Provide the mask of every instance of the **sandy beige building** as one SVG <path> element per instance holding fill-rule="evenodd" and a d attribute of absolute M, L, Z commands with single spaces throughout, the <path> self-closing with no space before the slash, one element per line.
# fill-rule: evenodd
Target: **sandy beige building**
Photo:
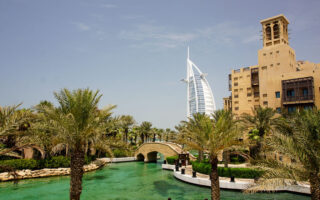
<path fill-rule="evenodd" d="M 224 99 L 224 109 L 231 109 L 234 114 L 252 113 L 252 109 L 259 106 L 266 107 L 270 107 L 279 111 L 283 109 L 289 112 L 298 109 L 305 109 L 314 106 L 320 107 L 320 63 L 316 64 L 308 61 L 297 61 L 294 49 L 289 46 L 288 28 L 289 20 L 282 14 L 261 21 L 263 37 L 263 48 L 258 51 L 258 65 L 250 66 L 232 71 L 229 75 L 229 89 L 231 92 L 231 96 Z"/>

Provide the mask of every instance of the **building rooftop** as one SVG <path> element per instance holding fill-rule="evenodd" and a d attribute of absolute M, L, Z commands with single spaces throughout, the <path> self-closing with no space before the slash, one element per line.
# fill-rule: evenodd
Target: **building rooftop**
<path fill-rule="evenodd" d="M 278 14 L 280 15 L 275 16 L 265 19 L 261 20 L 260 22 L 261 24 L 275 19 L 281 18 L 284 19 L 289 25 L 289 20 L 282 14 Z"/>

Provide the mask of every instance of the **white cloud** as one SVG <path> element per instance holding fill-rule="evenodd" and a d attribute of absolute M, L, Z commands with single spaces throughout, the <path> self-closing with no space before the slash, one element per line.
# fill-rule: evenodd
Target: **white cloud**
<path fill-rule="evenodd" d="M 132 29 L 126 30 L 122 30 L 119 34 L 119 39 L 125 39 L 129 40 L 138 41 L 137 44 L 132 44 L 131 47 L 151 47 L 151 46 L 163 48 L 173 48 L 177 47 L 198 39 L 202 39 L 210 41 L 211 43 L 220 44 L 233 45 L 239 43 L 243 43 L 247 44 L 257 42 L 259 39 L 259 35 L 256 27 L 243 27 L 239 25 L 241 23 L 229 22 L 224 22 L 217 24 L 213 26 L 187 30 L 188 31 L 178 31 L 172 28 L 168 27 L 154 25 L 154 22 L 136 25 Z"/>
<path fill-rule="evenodd" d="M 91 30 L 91 27 L 88 25 L 84 23 L 80 22 L 73 22 L 75 23 L 71 23 L 74 24 L 79 30 L 83 31 L 87 31 Z"/>
<path fill-rule="evenodd" d="M 137 25 L 131 30 L 124 30 L 119 33 L 119 38 L 123 39 L 139 41 L 143 41 L 142 43 L 131 45 L 131 47 L 147 47 L 145 46 L 151 47 L 153 46 L 163 48 L 174 48 L 192 40 L 196 37 L 196 35 L 190 32 L 191 33 L 185 32 L 187 33 L 171 31 L 168 30 L 164 27 L 160 26 L 156 26 L 152 24 L 139 24 L 141 25 Z"/>

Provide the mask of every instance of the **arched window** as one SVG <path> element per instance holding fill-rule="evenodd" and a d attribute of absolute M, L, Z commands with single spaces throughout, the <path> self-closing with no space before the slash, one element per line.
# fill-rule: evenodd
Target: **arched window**
<path fill-rule="evenodd" d="M 274 39 L 278 39 L 280 37 L 279 32 L 279 25 L 277 24 L 276 23 L 273 27 L 273 29 Z"/>
<path fill-rule="evenodd" d="M 266 38 L 267 40 L 271 40 L 271 27 L 269 26 L 267 26 L 265 30 L 266 32 Z"/>

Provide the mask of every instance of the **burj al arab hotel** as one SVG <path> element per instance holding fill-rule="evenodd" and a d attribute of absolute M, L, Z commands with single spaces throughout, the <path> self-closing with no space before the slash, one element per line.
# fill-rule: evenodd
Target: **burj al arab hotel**
<path fill-rule="evenodd" d="M 216 109 L 216 107 L 214 97 L 210 86 L 206 78 L 206 74 L 202 73 L 200 69 L 190 60 L 189 53 L 189 48 L 188 46 L 187 67 L 187 78 L 182 80 L 187 83 L 187 117 L 191 117 L 195 113 L 204 113 L 211 116 L 211 115 Z"/>

